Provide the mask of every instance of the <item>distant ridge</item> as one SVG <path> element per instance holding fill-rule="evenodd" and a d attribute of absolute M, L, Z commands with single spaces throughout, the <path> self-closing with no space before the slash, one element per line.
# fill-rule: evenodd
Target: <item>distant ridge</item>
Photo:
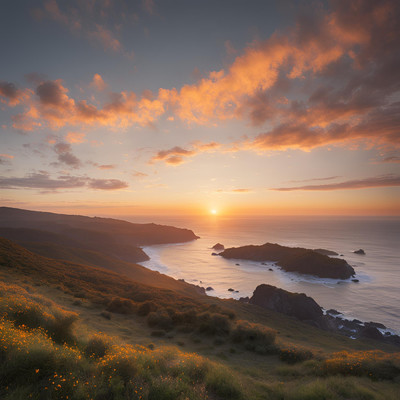
<path fill-rule="evenodd" d="M 186 242 L 199 238 L 190 230 L 152 223 L 144 224 L 138 224 L 116 219 L 51 213 L 4 207 L 0 207 L 0 235 L 32 249 L 32 243 L 44 243 L 55 246 L 71 247 L 104 253 L 108 256 L 131 262 L 147 261 L 148 257 L 138 246 Z"/>

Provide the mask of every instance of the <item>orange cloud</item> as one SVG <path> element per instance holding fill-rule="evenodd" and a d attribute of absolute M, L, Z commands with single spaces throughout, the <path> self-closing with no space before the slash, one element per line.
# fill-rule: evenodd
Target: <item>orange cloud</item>
<path fill-rule="evenodd" d="M 115 169 L 116 167 L 115 165 L 109 164 L 105 164 L 101 165 L 98 165 L 98 168 L 102 170 Z"/>
<path fill-rule="evenodd" d="M 185 162 L 188 158 L 193 157 L 200 153 L 205 152 L 211 152 L 220 147 L 221 145 L 215 142 L 205 143 L 199 142 L 201 141 L 197 141 L 192 143 L 192 150 L 187 150 L 181 147 L 177 146 L 167 150 L 163 150 L 159 151 L 156 155 L 151 158 L 150 163 L 158 162 L 159 161 L 163 161 L 167 164 L 172 165 L 179 165 Z"/>
<path fill-rule="evenodd" d="M 400 3 L 393 0 L 351 2 L 351 7 L 346 0 L 332 1 L 332 10 L 327 12 L 317 8 L 313 15 L 301 15 L 292 30 L 273 34 L 268 40 L 252 43 L 226 70 L 212 71 L 196 83 L 176 89 L 159 89 L 158 93 L 139 97 L 133 92 L 114 93 L 109 101 L 101 107 L 84 100 L 72 99 L 61 80 L 41 82 L 36 91 L 38 97 L 22 102 L 28 108 L 13 118 L 13 126 L 21 130 L 31 130 L 42 125 L 55 129 L 70 125 L 100 125 L 112 128 L 125 128 L 134 124 L 142 126 L 152 125 L 168 111 L 173 114 L 168 119 L 178 118 L 187 123 L 207 124 L 234 118 L 249 118 L 252 125 L 261 125 L 268 120 L 270 128 L 257 136 L 237 145 L 237 149 L 252 149 L 257 151 L 293 148 L 308 150 L 321 146 L 364 140 L 373 145 L 398 145 L 400 141 L 398 130 L 400 104 L 397 100 L 400 92 L 400 60 L 396 38 L 400 36 Z M 108 48 L 119 51 L 119 42 L 102 26 L 96 25 L 96 33 Z M 53 18 L 63 21 L 62 13 L 54 0 L 49 3 Z M 173 154 L 163 160 L 176 165 L 182 163 L 187 155 Z M 96 74 L 92 84 L 102 85 L 102 77 Z M 193 151 L 198 151 L 193 144 Z"/>
<path fill-rule="evenodd" d="M 98 73 L 94 74 L 93 79 L 90 85 L 93 88 L 99 91 L 101 91 L 105 90 L 107 86 L 100 74 L 96 74 Z"/>
<path fill-rule="evenodd" d="M 79 144 L 85 142 L 85 135 L 84 133 L 74 132 L 69 132 L 65 137 L 66 142 L 70 143 L 71 144 Z"/>
<path fill-rule="evenodd" d="M 237 193 L 240 194 L 252 192 L 252 190 L 247 188 L 240 188 L 236 189 L 232 189 L 230 190 L 220 189 L 216 190 L 216 192 L 223 193 L 229 193 L 233 194 Z"/>
<path fill-rule="evenodd" d="M 15 84 L 7 82 L 0 81 L 0 102 L 7 104 L 11 107 L 14 107 L 21 103 L 27 101 L 30 97 L 32 93 L 30 89 L 21 90 L 17 88 Z"/>

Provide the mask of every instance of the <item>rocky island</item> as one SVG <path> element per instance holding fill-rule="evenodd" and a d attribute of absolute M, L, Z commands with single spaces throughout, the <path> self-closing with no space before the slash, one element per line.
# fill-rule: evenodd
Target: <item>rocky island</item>
<path fill-rule="evenodd" d="M 257 261 L 263 262 L 268 261 L 276 262 L 282 269 L 288 272 L 295 272 L 303 274 L 315 275 L 321 278 L 343 279 L 347 279 L 355 275 L 355 271 L 344 259 L 332 258 L 314 250 L 302 248 L 293 248 L 271 243 L 267 243 L 263 245 L 251 245 L 234 248 L 225 249 L 220 255 L 227 259 L 239 259 Z"/>

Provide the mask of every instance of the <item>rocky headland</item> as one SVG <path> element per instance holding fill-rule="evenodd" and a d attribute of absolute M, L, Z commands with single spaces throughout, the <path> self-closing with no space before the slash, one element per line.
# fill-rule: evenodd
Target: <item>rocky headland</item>
<path fill-rule="evenodd" d="M 355 271 L 344 259 L 332 258 L 327 255 L 317 251 L 303 248 L 293 248 L 271 243 L 267 243 L 263 245 L 251 245 L 234 248 L 228 248 L 219 254 L 226 259 L 242 259 L 262 262 L 269 261 L 276 262 L 284 271 L 313 275 L 322 278 L 343 279 L 347 279 L 355 275 Z"/>
<path fill-rule="evenodd" d="M 287 315 L 314 326 L 322 329 L 342 334 L 355 339 L 364 338 L 377 340 L 400 346 L 400 337 L 387 331 L 383 333 L 379 330 L 386 330 L 386 327 L 382 324 L 374 322 L 363 322 L 355 319 L 349 320 L 342 317 L 340 312 L 332 309 L 324 312 L 323 308 L 312 298 L 302 293 L 293 293 L 276 287 L 271 285 L 261 284 L 255 290 L 251 298 L 241 298 L 240 301 L 245 302 L 267 309 Z"/>

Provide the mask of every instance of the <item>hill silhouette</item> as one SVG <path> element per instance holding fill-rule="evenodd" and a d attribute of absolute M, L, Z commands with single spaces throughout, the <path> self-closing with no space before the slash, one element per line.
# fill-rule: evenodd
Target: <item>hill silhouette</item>
<path fill-rule="evenodd" d="M 145 224 L 136 224 L 116 219 L 59 214 L 33 211 L 4 207 L 0 207 L 0 235 L 21 244 L 26 247 L 34 249 L 33 243 L 38 243 L 66 247 L 70 247 L 104 253 L 108 256 L 131 262 L 145 261 L 149 258 L 140 247 L 145 245 L 174 243 L 190 241 L 198 238 L 191 230 L 162 225 L 157 225 L 153 223 Z"/>

